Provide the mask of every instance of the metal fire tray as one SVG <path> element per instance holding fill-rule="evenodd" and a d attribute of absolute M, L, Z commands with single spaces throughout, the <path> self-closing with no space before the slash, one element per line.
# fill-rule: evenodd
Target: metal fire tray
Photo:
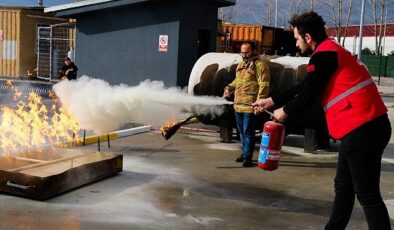
<path fill-rule="evenodd" d="M 31 154 L 27 157 L 0 157 L 0 192 L 12 194 L 39 200 L 44 200 L 74 188 L 112 176 L 122 171 L 123 155 L 114 153 L 96 152 L 89 152 L 72 149 L 55 149 L 49 153 Z"/>

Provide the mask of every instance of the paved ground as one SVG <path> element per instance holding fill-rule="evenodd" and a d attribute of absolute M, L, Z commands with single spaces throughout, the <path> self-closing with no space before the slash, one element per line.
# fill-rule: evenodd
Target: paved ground
<path fill-rule="evenodd" d="M 322 229 L 330 214 L 333 196 L 333 180 L 336 164 L 335 143 L 331 152 L 320 152 L 314 155 L 302 153 L 302 138 L 293 135 L 287 139 L 278 170 L 271 172 L 264 171 L 258 168 L 243 168 L 233 160 L 240 154 L 240 143 L 224 144 L 219 142 L 218 134 L 182 130 L 166 142 L 157 131 L 150 132 L 113 140 L 109 150 L 103 142 L 101 150 L 122 153 L 124 157 L 124 171 L 117 176 L 79 188 L 43 202 L 5 195 L 0 195 L 0 229 L 172 229 L 301 229 Z M 385 159 L 382 169 L 381 186 L 382 194 L 387 205 L 394 225 L 394 164 L 389 160 L 394 158 L 394 136 L 384 154 Z M 360 205 L 356 203 L 348 229 L 368 229 Z M 390 104 L 391 87 L 385 88 L 379 87 L 386 102 Z M 97 145 L 91 145 L 81 148 L 87 151 L 96 151 Z M 390 108 L 389 113 L 391 121 L 394 125 L 394 111 Z"/>
<path fill-rule="evenodd" d="M 317 157 L 301 156 L 285 153 L 282 156 L 279 169 L 272 172 L 263 171 L 258 168 L 243 168 L 232 160 L 239 154 L 239 143 L 227 144 L 219 143 L 218 134 L 208 133 L 179 133 L 169 141 L 165 141 L 158 132 L 154 131 L 125 138 L 113 140 L 111 149 L 107 149 L 103 143 L 101 150 L 124 153 L 124 171 L 116 176 L 72 191 L 43 202 L 5 195 L 0 195 L 0 202 L 3 206 L 0 210 L 0 229 L 185 229 L 322 229 L 329 215 L 333 196 L 333 179 L 336 165 L 334 156 L 321 154 Z M 389 207 L 391 217 L 394 218 L 394 165 L 384 163 L 382 173 L 382 193 Z M 356 204 L 348 229 L 368 229 L 360 206 Z M 90 145 L 83 149 L 95 151 L 98 146 Z"/>

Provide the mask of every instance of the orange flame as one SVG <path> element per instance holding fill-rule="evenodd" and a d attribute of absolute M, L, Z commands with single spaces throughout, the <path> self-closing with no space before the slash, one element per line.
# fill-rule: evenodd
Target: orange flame
<path fill-rule="evenodd" d="M 167 129 L 172 127 L 176 125 L 178 122 L 176 121 L 169 121 L 165 122 L 160 128 L 160 131 L 163 132 L 167 130 Z"/>
<path fill-rule="evenodd" d="M 8 156 L 18 154 L 24 152 L 41 152 L 44 146 L 48 146 L 49 147 L 59 142 L 64 142 L 72 140 L 75 138 L 75 133 L 79 132 L 79 126 L 76 120 L 67 113 L 64 108 L 58 108 L 54 103 L 49 111 L 46 105 L 41 102 L 42 98 L 34 92 L 30 92 L 27 97 L 27 101 L 19 100 L 13 108 L 11 107 L 5 106 L 1 108 L 2 113 L 2 117 L 0 125 L 0 147 L 4 156 Z M 21 93 L 17 91 L 15 93 L 19 95 L 14 98 L 21 98 Z M 11 80 L 10 85 L 13 86 Z M 7 86 L 9 83 L 7 80 Z"/>
<path fill-rule="evenodd" d="M 22 93 L 22 92 L 19 91 L 18 87 L 17 87 L 14 85 L 12 80 L 7 80 L 6 83 L 6 85 L 10 88 L 15 92 L 14 97 L 15 102 L 17 100 L 21 97 Z"/>
<path fill-rule="evenodd" d="M 48 94 L 49 97 L 53 99 L 56 99 L 57 97 L 57 95 L 52 91 L 51 90 Z"/>
<path fill-rule="evenodd" d="M 6 85 L 12 88 L 14 85 L 13 86 L 13 81 L 11 80 L 7 80 L 6 83 Z"/>

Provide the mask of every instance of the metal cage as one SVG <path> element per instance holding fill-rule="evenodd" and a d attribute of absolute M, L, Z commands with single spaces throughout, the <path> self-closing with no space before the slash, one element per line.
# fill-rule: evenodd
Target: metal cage
<path fill-rule="evenodd" d="M 75 23 L 63 23 L 47 26 L 37 26 L 37 78 L 44 79 L 52 81 L 59 81 L 59 72 L 64 62 L 64 58 L 69 57 L 74 61 L 75 55 L 74 48 L 75 40 L 74 42 L 75 34 Z"/>

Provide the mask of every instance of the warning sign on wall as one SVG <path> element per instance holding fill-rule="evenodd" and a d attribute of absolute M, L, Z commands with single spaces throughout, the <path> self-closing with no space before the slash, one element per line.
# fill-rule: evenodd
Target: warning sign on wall
<path fill-rule="evenodd" d="M 159 42 L 158 51 L 161 52 L 167 52 L 168 50 L 168 35 L 159 35 Z"/>

